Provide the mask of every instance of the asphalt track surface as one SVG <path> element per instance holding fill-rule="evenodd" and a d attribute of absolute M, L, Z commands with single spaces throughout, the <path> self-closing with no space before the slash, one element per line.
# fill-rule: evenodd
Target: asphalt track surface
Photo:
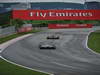
<path fill-rule="evenodd" d="M 30 37 L 24 39 L 20 41 L 19 41 L 5 49 L 1 54 L 4 58 L 15 63 L 31 68 L 39 70 L 44 71 L 55 74 L 56 75 L 100 75 L 100 55 L 98 55 L 89 50 L 85 47 L 85 41 L 88 34 L 90 30 L 86 29 L 88 30 L 71 30 L 60 29 L 56 30 L 48 30 L 44 32 L 40 32 L 36 34 L 34 34 Z M 55 44 L 57 48 L 56 50 L 41 50 L 38 48 L 38 44 L 44 41 L 53 41 Z M 58 40 L 48 40 L 45 38 L 49 35 L 50 35 L 54 33 L 60 35 L 60 39 Z"/>

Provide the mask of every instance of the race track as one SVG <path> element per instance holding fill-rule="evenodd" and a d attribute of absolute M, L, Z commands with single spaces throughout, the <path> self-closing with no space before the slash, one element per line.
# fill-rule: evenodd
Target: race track
<path fill-rule="evenodd" d="M 81 29 L 73 30 L 59 29 L 57 30 L 48 30 L 44 32 L 40 32 L 36 34 L 34 34 L 30 37 L 24 39 L 20 41 L 19 41 L 5 49 L 1 54 L 4 58 L 15 63 L 31 68 L 47 72 L 52 73 L 56 75 L 100 75 L 100 55 L 95 54 L 91 51 L 86 48 L 85 45 L 86 38 L 90 30 L 79 30 Z M 43 42 L 44 41 L 53 41 L 55 44 L 57 48 L 56 50 L 40 50 L 38 47 L 39 42 Z M 60 35 L 60 39 L 58 40 L 47 40 L 46 37 L 47 36 L 54 33 Z"/>

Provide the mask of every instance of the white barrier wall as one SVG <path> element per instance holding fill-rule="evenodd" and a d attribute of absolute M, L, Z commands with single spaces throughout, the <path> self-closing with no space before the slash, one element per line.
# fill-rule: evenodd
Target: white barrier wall
<path fill-rule="evenodd" d="M 0 28 L 0 37 L 7 36 L 12 34 L 16 32 L 15 27 L 14 26 L 10 26 L 12 27 Z"/>

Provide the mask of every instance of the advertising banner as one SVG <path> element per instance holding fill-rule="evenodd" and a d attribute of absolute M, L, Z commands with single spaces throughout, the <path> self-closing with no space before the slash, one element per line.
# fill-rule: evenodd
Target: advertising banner
<path fill-rule="evenodd" d="M 27 32 L 31 31 L 33 28 L 30 26 L 26 27 L 19 28 L 18 33 Z"/>
<path fill-rule="evenodd" d="M 50 29 L 54 29 L 67 28 L 92 28 L 92 24 L 48 24 L 48 28 Z"/>
<path fill-rule="evenodd" d="M 13 19 L 17 19 L 18 17 L 18 19 L 29 20 L 100 20 L 100 10 L 13 10 L 12 15 Z"/>

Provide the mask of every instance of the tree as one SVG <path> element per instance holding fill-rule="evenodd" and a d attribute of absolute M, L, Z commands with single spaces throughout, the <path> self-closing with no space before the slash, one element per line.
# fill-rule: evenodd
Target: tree
<path fill-rule="evenodd" d="M 24 23 L 23 20 L 19 19 L 12 19 L 11 18 L 10 23 L 13 27 L 14 25 L 17 32 L 18 30 L 18 29 L 22 27 Z"/>
<path fill-rule="evenodd" d="M 11 15 L 11 11 L 3 13 L 0 13 L 0 26 L 4 28 L 10 26 L 9 22 L 10 22 Z"/>

